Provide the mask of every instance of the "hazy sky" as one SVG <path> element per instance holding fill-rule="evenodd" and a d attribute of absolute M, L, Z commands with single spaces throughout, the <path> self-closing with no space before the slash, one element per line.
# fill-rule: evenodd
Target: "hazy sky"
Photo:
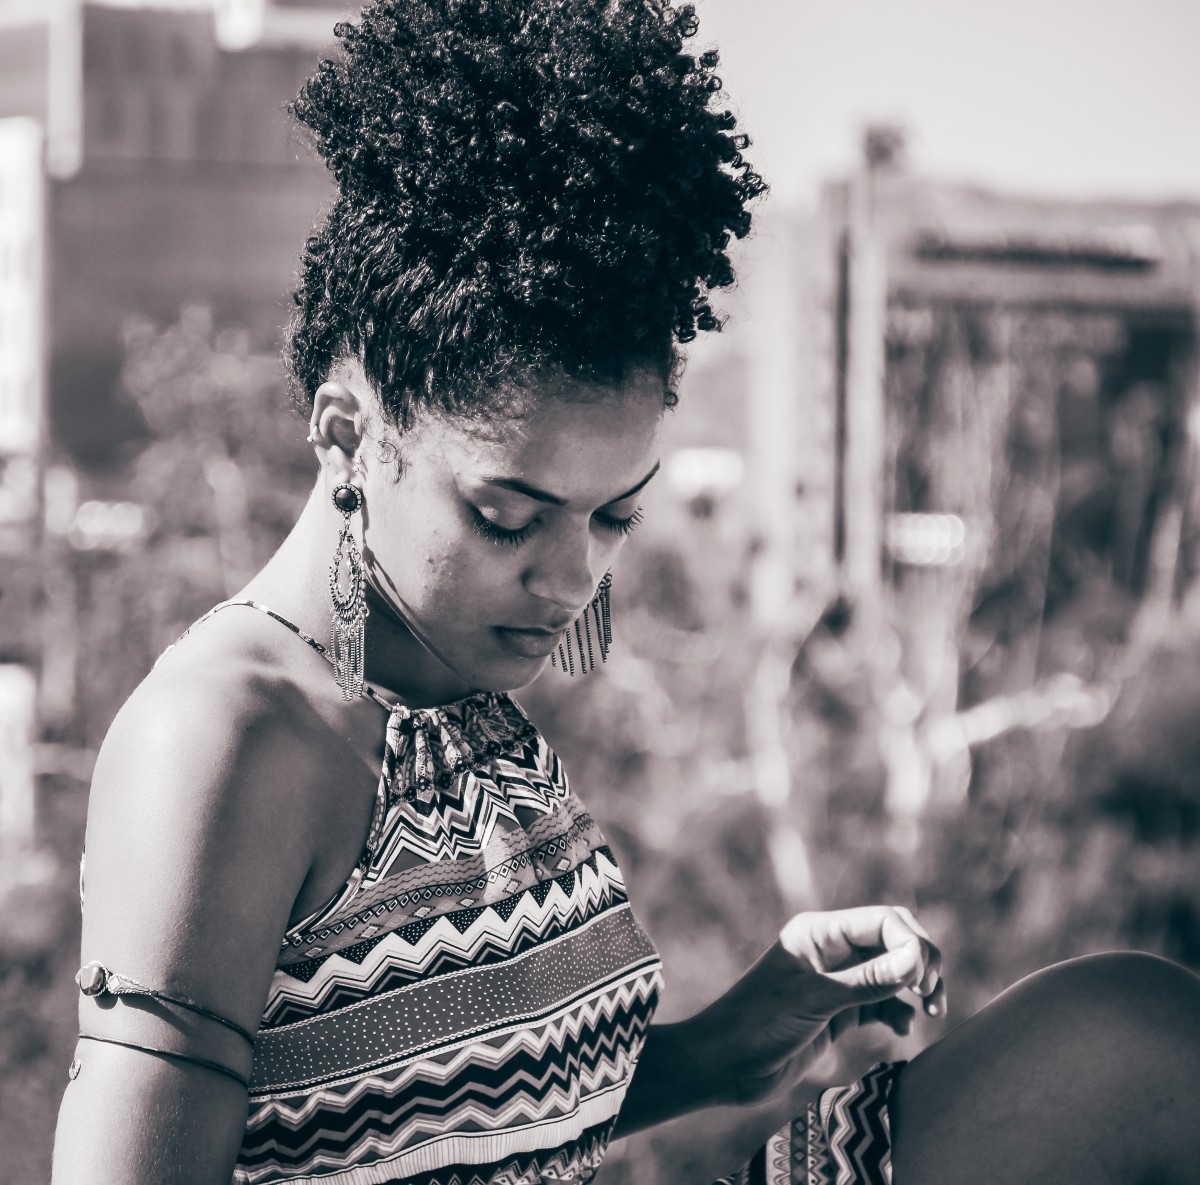
<path fill-rule="evenodd" d="M 792 206 L 812 203 L 820 179 L 846 171 L 856 160 L 863 123 L 884 120 L 907 126 L 913 168 L 939 177 L 983 181 L 1011 189 L 1055 194 L 1200 198 L 1200 0 L 695 0 L 702 18 L 699 42 L 717 42 L 723 53 L 722 75 L 756 142 L 753 158 L 772 184 L 775 197 Z M 111 4 L 205 7 L 215 0 L 99 0 Z M 328 7 L 357 8 L 359 0 L 326 0 Z"/>
<path fill-rule="evenodd" d="M 857 157 L 860 127 L 869 120 L 895 120 L 907 125 L 913 168 L 941 177 L 985 181 L 1010 189 L 1077 195 L 1200 196 L 1200 0 L 697 0 L 702 22 L 699 41 L 716 41 L 723 54 L 722 75 L 757 142 L 751 156 L 773 185 L 776 198 L 805 204 L 813 200 L 819 179 L 846 170 Z"/>

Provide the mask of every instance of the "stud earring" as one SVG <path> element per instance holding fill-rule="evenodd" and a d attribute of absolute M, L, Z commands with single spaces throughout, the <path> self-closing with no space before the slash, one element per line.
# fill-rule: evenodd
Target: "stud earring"
<path fill-rule="evenodd" d="M 602 579 L 592 599 L 572 625 L 568 627 L 556 653 L 551 654 L 551 665 L 574 677 L 578 664 L 580 676 L 589 673 L 596 667 L 595 655 L 598 650 L 601 662 L 606 662 L 612 639 L 610 594 L 613 577 L 609 571 Z"/>
<path fill-rule="evenodd" d="M 331 606 L 329 655 L 334 664 L 336 681 L 345 700 L 351 700 L 363 694 L 364 679 L 365 621 L 368 615 L 365 596 L 365 577 L 362 555 L 353 531 L 352 516 L 365 504 L 362 491 L 347 482 L 336 486 L 332 496 L 334 506 L 343 516 L 343 524 L 329 575 Z M 343 570 L 346 574 L 346 585 L 343 589 Z"/>

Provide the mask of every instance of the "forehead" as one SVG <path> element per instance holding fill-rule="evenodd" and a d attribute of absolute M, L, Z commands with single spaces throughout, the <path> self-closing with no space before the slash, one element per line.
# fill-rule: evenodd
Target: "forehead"
<path fill-rule="evenodd" d="M 457 480 L 481 481 L 489 477 L 516 478 L 575 504 L 602 504 L 641 481 L 657 459 L 658 435 L 664 413 L 663 384 L 646 379 L 614 391 L 563 391 L 559 388 L 526 394 L 508 413 L 470 422 L 438 416 L 426 418 L 414 433 L 412 445 L 431 460 L 445 466 Z"/>

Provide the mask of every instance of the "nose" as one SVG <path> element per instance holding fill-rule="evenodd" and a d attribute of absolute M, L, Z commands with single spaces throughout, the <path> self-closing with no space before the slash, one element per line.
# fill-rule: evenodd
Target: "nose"
<path fill-rule="evenodd" d="M 555 541 L 555 546 L 546 548 L 526 574 L 523 583 L 527 592 L 540 599 L 554 603 L 559 609 L 573 618 L 579 614 L 592 598 L 604 573 L 602 550 L 588 532 L 577 536 L 573 533 L 571 538 Z"/>

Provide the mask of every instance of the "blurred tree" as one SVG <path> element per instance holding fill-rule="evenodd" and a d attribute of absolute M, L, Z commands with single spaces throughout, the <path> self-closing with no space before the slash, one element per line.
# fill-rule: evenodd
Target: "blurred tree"
<path fill-rule="evenodd" d="M 772 806 L 757 786 L 754 684 L 772 640 L 756 637 L 744 609 L 744 564 L 731 562 L 727 586 L 705 564 L 704 523 L 633 543 L 621 559 L 614 595 L 615 650 L 602 673 L 574 682 L 553 670 L 520 697 L 555 746 L 623 863 L 636 909 L 664 954 L 668 988 L 661 1016 L 685 1016 L 711 999 L 773 940 L 789 905 L 773 841 L 782 821 L 802 834 L 817 901 L 830 908 L 873 900 L 914 902 L 947 949 L 955 1016 L 978 1006 L 1013 979 L 1050 960 L 1109 946 L 1138 945 L 1200 967 L 1200 800 L 1196 796 L 1194 715 L 1200 706 L 1200 640 L 1141 651 L 1131 642 L 1136 580 L 1148 512 L 1144 476 L 1124 476 L 1127 509 L 1112 518 L 1112 555 L 1076 529 L 1073 509 L 1103 482 L 1085 466 L 1110 463 L 1109 396 L 1129 387 L 1123 339 L 1110 323 L 915 309 L 891 320 L 888 379 L 901 510 L 953 510 L 972 520 L 984 545 L 952 573 L 895 573 L 897 621 L 889 634 L 863 635 L 850 602 L 835 600 L 791 655 L 780 746 L 789 765 L 787 802 Z M 134 500 L 152 514 L 140 544 L 126 553 L 66 550 L 53 563 L 75 586 L 78 695 L 61 735 L 94 750 L 117 708 L 167 643 L 264 560 L 296 518 L 315 474 L 301 425 L 289 415 L 276 359 L 195 308 L 170 327 L 129 326 L 123 380 L 147 428 L 108 495 Z M 65 772 L 42 780 L 42 830 L 60 857 L 59 880 L 0 909 L 0 1121 L 8 1138 L 0 1182 L 44 1180 L 54 1118 L 75 1033 L 73 975 L 79 936 L 74 867 L 83 840 L 84 786 Z M 815 1087 L 754 1109 L 697 1115 L 615 1146 L 600 1185 L 703 1185 L 735 1164 Z M 864 1032 L 819 1069 L 830 1082 L 880 1056 L 912 1054 L 941 1029 L 924 1023 L 907 1043 Z M 922 775 L 953 764 L 952 792 L 931 794 L 914 829 L 896 829 L 893 778 Z M 1123 474 L 1167 456 L 1145 445 L 1148 420 L 1135 400 L 1133 428 L 1118 427 L 1113 462 Z M 1104 723 L 1081 731 L 1053 697 L 1090 704 L 1099 694 Z M 903 638 L 937 640 L 943 665 L 906 654 Z"/>
<path fill-rule="evenodd" d="M 802 646 L 796 669 L 796 721 L 812 735 L 795 750 L 811 800 L 801 804 L 822 885 L 838 905 L 878 897 L 917 902 L 949 952 L 955 1016 L 966 1015 L 1019 976 L 1056 959 L 1112 947 L 1147 948 L 1198 968 L 1200 889 L 1193 741 L 1186 723 L 1200 693 L 1195 625 L 1175 600 L 1181 530 L 1166 510 L 1189 505 L 1186 426 L 1193 381 L 1179 359 L 1195 346 L 1186 335 L 1153 337 L 1113 315 L 945 306 L 894 309 L 889 325 L 887 398 L 897 510 L 961 515 L 976 545 L 944 568 L 894 567 L 891 636 L 866 637 L 852 628 L 820 629 Z M 916 775 L 930 779 L 911 828 L 896 827 L 897 733 L 906 731 Z M 1143 625 L 1152 591 L 1161 615 L 1152 629 Z"/>
<path fill-rule="evenodd" d="M 81 766 L 40 778 L 40 832 L 57 859 L 59 873 L 49 885 L 24 888 L 3 901 L 0 918 L 0 1122 L 6 1154 L 0 1166 L 0 1183 L 19 1185 L 46 1180 L 55 1118 L 75 1038 L 79 925 L 77 874 L 86 807 L 87 754 L 98 747 L 117 709 L 149 669 L 158 653 L 204 610 L 233 591 L 274 549 L 301 510 L 315 472 L 301 424 L 289 413 L 278 361 L 239 331 L 217 329 L 205 308 L 191 308 L 166 329 L 141 321 L 126 327 L 123 383 L 146 425 L 121 473 L 105 481 L 102 493 L 138 503 L 148 514 L 148 528 L 129 550 L 75 549 L 66 534 L 50 539 L 41 574 L 67 619 L 56 626 L 70 635 L 74 694 L 67 688 L 66 712 L 47 735 L 73 746 Z"/>
<path fill-rule="evenodd" d="M 269 556 L 296 519 L 315 478 L 315 466 L 299 420 L 287 412 L 287 398 L 277 358 L 255 350 L 246 333 L 235 329 L 218 330 L 204 307 L 186 309 L 178 323 L 163 330 L 142 320 L 126 326 L 123 382 L 148 427 L 148 438 L 129 460 L 123 479 L 123 496 L 147 509 L 150 528 L 141 544 L 123 555 L 80 555 L 80 705 L 87 744 L 98 745 L 115 712 L 164 647 L 209 606 L 236 591 Z"/>

